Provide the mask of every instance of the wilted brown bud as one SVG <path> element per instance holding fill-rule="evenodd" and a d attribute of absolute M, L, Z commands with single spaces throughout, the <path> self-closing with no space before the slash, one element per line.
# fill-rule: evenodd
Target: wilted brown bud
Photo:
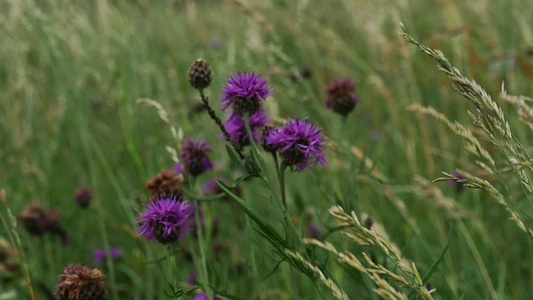
<path fill-rule="evenodd" d="M 173 170 L 165 170 L 153 178 L 148 181 L 146 185 L 146 189 L 151 192 L 151 199 L 157 199 L 166 196 L 181 196 L 182 194 L 180 185 L 184 180 L 183 175 L 177 173 Z"/>
<path fill-rule="evenodd" d="M 200 90 L 205 88 L 209 86 L 212 80 L 212 72 L 210 67 L 208 63 L 198 58 L 193 64 L 189 70 L 188 75 L 188 81 L 190 85 L 196 89 Z"/>
<path fill-rule="evenodd" d="M 83 208 L 85 208 L 89 206 L 92 196 L 92 192 L 88 187 L 84 187 L 79 189 L 76 194 L 75 199 L 77 205 Z"/>
<path fill-rule="evenodd" d="M 91 269 L 81 265 L 69 265 L 64 270 L 64 274 L 59 276 L 60 283 L 56 288 L 56 295 L 58 299 L 63 300 L 105 300 L 107 292 L 104 281 L 105 276 L 99 269 Z"/>

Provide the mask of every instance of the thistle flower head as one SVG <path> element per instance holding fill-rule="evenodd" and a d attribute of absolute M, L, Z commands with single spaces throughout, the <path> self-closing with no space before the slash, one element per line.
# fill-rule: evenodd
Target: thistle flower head
<path fill-rule="evenodd" d="M 213 150 L 205 140 L 195 142 L 193 139 L 187 139 L 181 148 L 181 153 L 180 159 L 182 164 L 177 166 L 174 170 L 178 173 L 181 173 L 180 170 L 192 176 L 197 176 L 203 173 L 213 169 L 213 164 L 207 155 L 208 152 L 212 152 Z"/>
<path fill-rule="evenodd" d="M 278 149 L 272 145 L 268 143 L 267 138 L 271 133 L 275 133 L 279 130 L 278 129 L 272 126 L 266 125 L 268 126 L 264 126 L 261 133 L 261 145 L 265 151 L 273 153 Z"/>
<path fill-rule="evenodd" d="M 142 214 L 139 222 L 140 226 L 138 229 L 143 236 L 148 240 L 156 241 L 162 244 L 169 244 L 177 241 L 185 232 L 189 231 L 189 227 L 187 225 L 189 217 L 193 214 L 193 207 L 186 202 L 181 202 L 181 198 L 177 198 L 162 198 L 157 200 L 146 206 L 147 210 L 148 211 Z"/>
<path fill-rule="evenodd" d="M 183 183 L 184 179 L 182 174 L 178 174 L 175 170 L 165 170 L 153 178 L 148 181 L 146 185 L 146 189 L 151 192 L 151 199 L 157 199 L 163 197 L 178 196 L 182 195 L 181 187 L 181 183 Z"/>
<path fill-rule="evenodd" d="M 92 193 L 91 189 L 87 187 L 82 187 L 84 188 L 81 188 L 76 192 L 75 201 L 78 206 L 82 208 L 85 208 L 89 206 L 92 197 Z"/>
<path fill-rule="evenodd" d="M 64 270 L 64 274 L 59 276 L 60 284 L 56 286 L 56 297 L 61 300 L 105 300 L 107 292 L 105 286 L 104 279 L 105 277 L 101 271 L 97 269 L 91 269 L 81 265 L 69 265 Z"/>
<path fill-rule="evenodd" d="M 42 209 L 40 205 L 36 204 L 32 204 L 23 211 L 19 217 L 19 220 L 22 224 L 25 229 L 31 234 L 37 236 L 41 236 L 46 233 L 57 235 L 61 237 L 63 244 L 69 243 L 69 239 L 66 233 L 61 226 L 59 222 L 61 217 L 61 212 L 58 210 L 50 210 L 46 211 Z"/>
<path fill-rule="evenodd" d="M 271 95 L 267 82 L 255 73 L 238 73 L 237 75 L 229 79 L 226 87 L 223 91 L 222 101 L 224 104 L 221 110 L 226 110 L 229 106 L 233 106 L 234 112 L 241 116 L 254 114 L 260 110 L 262 106 L 262 101 L 265 101 L 267 97 Z"/>
<path fill-rule="evenodd" d="M 192 65 L 188 72 L 188 81 L 191 86 L 196 89 L 200 90 L 208 87 L 212 80 L 213 75 L 209 64 L 201 59 L 197 59 Z"/>
<path fill-rule="evenodd" d="M 250 145 L 250 141 L 246 131 L 245 122 L 245 118 L 235 113 L 233 113 L 230 117 L 225 123 L 225 127 L 231 138 L 241 147 L 245 146 Z M 260 136 L 262 127 L 269 123 L 269 119 L 262 109 L 250 116 L 250 128 L 255 142 L 259 143 Z"/>
<path fill-rule="evenodd" d="M 326 159 L 323 153 L 324 139 L 321 135 L 321 131 L 315 126 L 311 124 L 306 120 L 300 120 L 297 118 L 288 122 L 288 124 L 279 131 L 271 132 L 266 139 L 267 143 L 278 150 L 284 162 L 287 166 L 296 167 L 300 172 L 307 168 L 311 164 L 315 166 L 320 163 L 323 167 L 327 165 Z"/>
<path fill-rule="evenodd" d="M 338 79 L 333 81 L 327 86 L 326 91 L 327 94 L 326 107 L 334 112 L 339 114 L 343 116 L 347 116 L 351 112 L 352 112 L 356 105 L 359 100 L 355 92 L 356 82 L 350 79 L 346 79 L 338 80 Z"/>

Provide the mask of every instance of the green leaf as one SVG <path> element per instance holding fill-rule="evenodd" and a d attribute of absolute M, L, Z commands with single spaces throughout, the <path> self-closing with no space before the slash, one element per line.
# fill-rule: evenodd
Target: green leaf
<path fill-rule="evenodd" d="M 236 165 L 240 168 L 243 169 L 242 161 L 240 160 L 236 151 L 233 147 L 231 147 L 228 145 L 226 145 L 226 150 L 230 158 L 233 162 Z"/>
<path fill-rule="evenodd" d="M 433 264 L 427 274 L 424 276 L 422 281 L 424 285 L 428 282 L 431 276 L 437 268 L 442 261 L 447 251 L 448 250 L 452 235 L 453 229 L 454 228 L 452 228 L 449 235 L 448 240 L 442 252 L 438 258 Z"/>
<path fill-rule="evenodd" d="M 265 221 L 255 210 L 250 207 L 239 197 L 230 191 L 229 187 L 223 183 L 219 181 L 214 181 L 217 183 L 230 199 L 234 201 L 249 217 L 256 222 L 263 233 L 271 238 L 281 245 L 285 245 L 285 241 L 283 239 L 272 226 Z"/>

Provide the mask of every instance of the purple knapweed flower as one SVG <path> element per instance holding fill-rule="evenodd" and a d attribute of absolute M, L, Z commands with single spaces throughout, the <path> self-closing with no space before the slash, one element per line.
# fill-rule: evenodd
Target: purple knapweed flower
<path fill-rule="evenodd" d="M 85 208 L 89 206 L 91 198 L 92 198 L 92 190 L 87 187 L 83 187 L 78 190 L 76 194 L 75 199 L 77 205 L 82 208 Z"/>
<path fill-rule="evenodd" d="M 188 223 L 189 218 L 194 211 L 193 206 L 189 205 L 187 201 L 180 201 L 182 197 L 178 198 L 162 198 L 146 206 L 147 212 L 142 215 L 139 224 L 141 225 L 138 229 L 143 236 L 148 240 L 155 241 L 164 244 L 169 244 L 175 242 L 182 237 L 184 233 L 190 230 Z"/>
<path fill-rule="evenodd" d="M 242 147 L 245 146 L 250 145 L 250 141 L 246 131 L 245 122 L 245 118 L 235 113 L 233 113 L 230 117 L 225 123 L 225 127 L 229 134 L 231 139 L 235 141 L 236 144 Z M 250 117 L 249 123 L 253 138 L 256 143 L 259 143 L 262 129 L 269 121 L 269 119 L 262 109 Z"/>
<path fill-rule="evenodd" d="M 315 239 L 320 239 L 324 234 L 324 228 L 320 225 L 316 223 L 313 222 L 308 225 L 308 236 Z"/>
<path fill-rule="evenodd" d="M 327 96 L 326 103 L 326 107 L 334 112 L 339 114 L 345 117 L 351 112 L 352 112 L 356 105 L 359 100 L 355 92 L 356 82 L 350 79 L 338 79 L 333 81 L 327 86 L 326 91 Z"/>
<path fill-rule="evenodd" d="M 197 270 L 195 270 L 191 272 L 188 279 L 188 283 L 193 286 L 197 285 L 197 280 L 199 276 L 199 274 Z"/>
<path fill-rule="evenodd" d="M 209 298 L 207 294 L 205 293 L 200 293 L 193 299 L 196 300 L 209 300 Z M 229 300 L 228 298 L 220 296 L 220 295 L 215 294 L 214 297 L 215 300 Z"/>
<path fill-rule="evenodd" d="M 116 248 L 111 248 L 109 253 L 110 255 L 108 256 L 107 250 L 103 249 L 98 249 L 94 251 L 93 256 L 95 263 L 100 264 L 104 264 L 108 257 L 109 257 L 114 260 L 116 260 L 122 257 L 122 252 L 120 249 Z"/>
<path fill-rule="evenodd" d="M 211 196 L 224 193 L 223 189 L 214 181 L 219 181 L 227 184 L 228 182 L 229 181 L 224 178 L 220 178 L 222 179 L 215 180 L 211 180 L 207 182 L 203 185 L 201 189 L 204 195 L 207 196 Z M 232 192 L 238 196 L 241 196 L 242 192 L 240 184 L 237 188 L 232 191 Z M 228 198 L 223 198 L 226 199 Z"/>
<path fill-rule="evenodd" d="M 267 82 L 255 73 L 238 73 L 237 75 L 229 79 L 226 87 L 223 91 L 222 101 L 225 105 L 221 108 L 224 112 L 228 107 L 233 106 L 234 112 L 241 116 L 250 115 L 250 116 L 258 112 L 262 106 L 262 101 L 265 101 L 268 96 L 272 95 L 270 92 L 270 88 L 267 84 Z"/>
<path fill-rule="evenodd" d="M 326 158 L 323 153 L 324 139 L 321 135 L 321 131 L 315 126 L 311 124 L 306 120 L 300 120 L 297 118 L 294 120 L 290 120 L 287 125 L 278 131 L 272 131 L 266 139 L 268 144 L 271 145 L 279 151 L 285 165 L 297 168 L 300 172 L 307 168 L 311 163 L 314 167 L 318 164 L 325 166 L 327 165 Z"/>
<path fill-rule="evenodd" d="M 187 139 L 181 148 L 181 157 L 180 155 L 181 164 L 178 164 L 175 168 L 176 173 L 181 174 L 185 173 L 193 176 L 197 176 L 203 173 L 213 169 L 213 164 L 207 155 L 208 152 L 212 152 L 213 150 L 205 140 L 199 141 L 197 142 L 192 139 Z"/>
<path fill-rule="evenodd" d="M 463 190 L 464 184 L 462 183 L 457 182 L 452 180 L 448 180 L 447 183 L 457 191 L 455 192 L 459 192 Z M 455 172 L 457 173 L 453 173 L 452 175 L 459 179 L 468 179 L 463 175 L 462 174 Z"/>

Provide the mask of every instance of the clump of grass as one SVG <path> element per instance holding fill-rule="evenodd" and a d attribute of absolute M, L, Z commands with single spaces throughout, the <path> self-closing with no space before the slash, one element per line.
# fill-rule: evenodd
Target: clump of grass
<path fill-rule="evenodd" d="M 314 239 L 305 239 L 305 243 L 311 245 L 315 245 L 336 255 L 338 262 L 367 275 L 378 287 L 373 291 L 384 299 L 408 299 L 408 295 L 400 291 L 392 284 L 389 281 L 398 283 L 421 299 L 433 299 L 430 292 L 425 286 L 415 264 L 404 258 L 399 249 L 395 244 L 391 242 L 383 228 L 383 227 L 374 221 L 370 229 L 361 223 L 355 212 L 347 213 L 339 206 L 335 206 L 330 209 L 330 213 L 335 219 L 339 227 L 343 228 L 342 233 L 353 241 L 359 245 L 372 247 L 381 250 L 392 263 L 396 267 L 392 270 L 373 261 L 369 255 L 363 252 L 364 263 L 348 250 L 341 252 L 332 244 Z"/>
<path fill-rule="evenodd" d="M 467 150 L 478 157 L 483 158 L 485 162 L 476 160 L 476 164 L 484 170 L 501 178 L 502 174 L 509 171 L 513 173 L 521 186 L 531 206 L 532 187 L 530 178 L 531 166 L 531 158 L 516 136 L 512 132 L 511 127 L 500 107 L 483 88 L 474 81 L 463 76 L 459 70 L 451 65 L 441 51 L 430 48 L 420 43 L 406 33 L 405 27 L 401 25 L 403 31 L 401 35 L 407 41 L 415 45 L 422 51 L 437 61 L 439 65 L 439 69 L 448 76 L 457 92 L 475 106 L 475 112 L 467 111 L 474 125 L 481 129 L 484 137 L 497 146 L 500 156 L 494 159 L 482 145 L 474 133 L 458 122 L 451 122 L 447 117 L 430 107 L 425 107 L 415 104 L 408 107 L 409 110 L 432 116 L 447 125 L 457 135 L 463 138 L 466 143 Z M 512 200 L 510 193 L 501 192 L 488 181 L 460 169 L 459 174 L 465 175 L 466 179 L 444 172 L 444 177 L 438 178 L 433 181 L 453 181 L 470 188 L 484 189 L 510 214 L 510 218 L 519 228 L 533 237 L 533 230 L 524 223 L 523 218 L 532 219 L 520 210 Z M 509 97 L 502 88 L 501 97 L 518 106 L 521 119 L 527 121 L 529 109 L 524 102 L 524 98 Z"/>

